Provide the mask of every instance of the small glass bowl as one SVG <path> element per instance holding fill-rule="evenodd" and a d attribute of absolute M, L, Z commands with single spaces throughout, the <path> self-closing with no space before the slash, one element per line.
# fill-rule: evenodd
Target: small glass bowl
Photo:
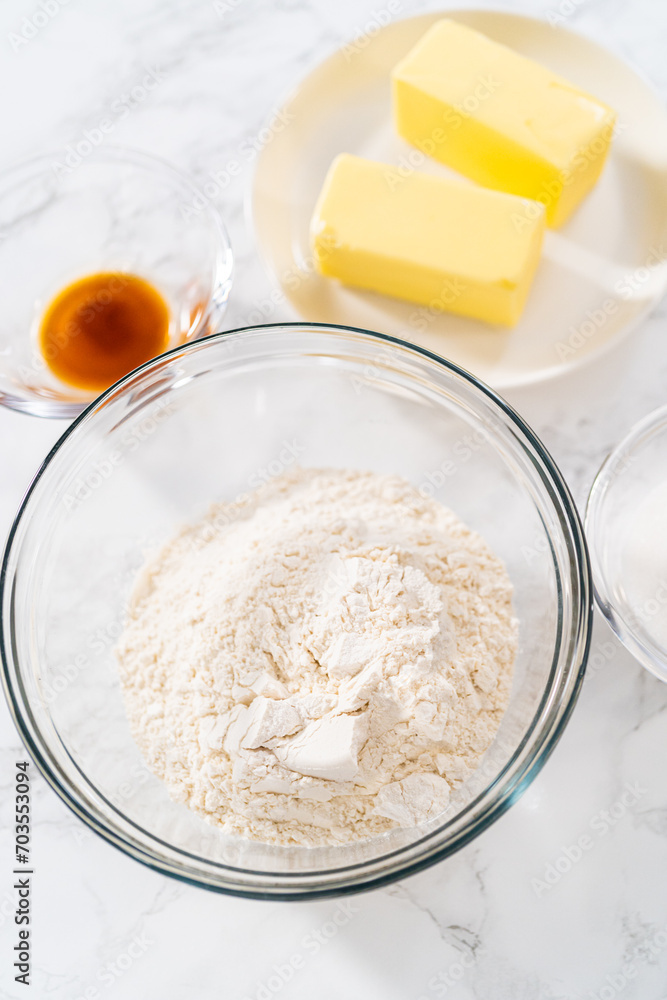
<path fill-rule="evenodd" d="M 15 521 L 5 553 L 0 590 L 3 676 L 9 703 L 25 745 L 53 788 L 85 822 L 125 853 L 165 873 L 211 889 L 253 897 L 293 899 L 353 891 L 388 882 L 439 860 L 477 836 L 521 794 L 552 750 L 570 714 L 581 683 L 590 640 L 592 593 L 586 545 L 574 504 L 558 470 L 535 435 L 506 403 L 473 377 L 434 355 L 402 342 L 355 329 L 300 323 L 253 328 L 213 336 L 177 349 L 141 367 L 98 398 L 66 432 L 39 471 Z M 448 809 L 435 820 L 354 844 L 319 848 L 271 846 L 228 835 L 167 795 L 164 784 L 144 766 L 125 715 L 113 648 L 121 631 L 132 584 L 147 554 L 173 536 L 180 526 L 205 514 L 213 500 L 234 501 L 296 462 L 302 466 L 350 468 L 400 475 L 449 506 L 503 558 L 514 587 L 514 608 L 519 621 L 519 648 L 509 704 L 494 742 L 473 774 L 453 795 Z"/>
<path fill-rule="evenodd" d="M 233 261 L 229 239 L 218 211 L 188 178 L 161 160 L 140 152 L 106 144 L 95 149 L 89 141 L 20 164 L 0 174 L 0 267 L 5 289 L 0 326 L 0 402 L 14 409 L 44 417 L 71 418 L 80 413 L 96 394 L 65 385 L 50 371 L 39 349 L 38 330 L 45 308 L 60 291 L 78 279 L 94 273 L 116 271 L 136 274 L 151 283 L 164 297 L 170 310 L 169 348 L 215 332 L 225 309 L 231 285 Z"/>
<path fill-rule="evenodd" d="M 642 665 L 662 681 L 667 681 L 667 405 L 651 413 L 636 424 L 603 463 L 593 483 L 587 503 L 585 523 L 592 565 L 596 603 L 620 640 Z M 644 528 L 651 527 L 646 502 L 652 492 L 665 486 L 665 506 L 653 538 L 640 530 L 641 538 L 636 533 L 644 520 Z M 665 571 L 654 582 L 640 561 L 648 555 L 650 561 L 665 552 Z M 665 530 L 665 543 L 660 540 L 660 531 Z"/>

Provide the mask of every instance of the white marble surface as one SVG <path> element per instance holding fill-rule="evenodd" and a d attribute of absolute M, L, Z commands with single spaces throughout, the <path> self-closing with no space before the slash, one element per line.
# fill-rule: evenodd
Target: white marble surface
<path fill-rule="evenodd" d="M 594 660 L 573 718 L 556 752 L 526 794 L 496 825 L 453 858 L 392 887 L 350 898 L 347 923 L 327 939 L 337 901 L 293 904 L 252 902 L 219 896 L 174 882 L 130 861 L 87 830 L 40 779 L 34 782 L 33 976 L 30 988 L 13 984 L 10 957 L 15 938 L 9 828 L 13 763 L 23 753 L 4 705 L 0 709 L 0 996 L 103 1000 L 239 1000 L 279 996 L 288 1000 L 430 1000 L 445 996 L 458 1000 L 612 999 L 660 1000 L 667 997 L 667 688 L 638 667 L 599 620 L 594 637 Z M 164 79 L 114 130 L 113 140 L 161 154 L 202 179 L 236 159 L 243 140 L 254 137 L 267 113 L 309 66 L 352 35 L 383 5 L 382 0 L 280 0 L 170 0 L 68 0 L 5 0 L 0 10 L 0 82 L 4 161 L 75 141 L 152 68 Z M 601 458 L 634 420 L 665 400 L 667 356 L 664 304 L 645 324 L 619 374 L 580 378 L 512 398 L 531 418 L 582 502 Z M 506 0 L 489 6 L 544 16 L 549 12 L 621 54 L 667 96 L 667 7 L 662 0 Z M 4 534 L 34 470 L 65 426 L 2 411 L 0 415 L 0 530 Z M 242 207 L 253 163 L 248 162 L 217 199 L 227 218 L 239 265 L 226 324 L 238 326 L 269 293 Z M 593 844 L 554 885 L 542 891 L 536 882 L 586 832 Z M 11 44 L 26 18 L 39 24 L 27 44 Z M 304 961 L 288 982 L 275 976 L 297 952 Z M 436 4 L 401 0 L 401 14 L 428 10 Z M 631 805 L 620 805 L 626 783 L 637 789 Z M 291 318 L 278 307 L 271 319 Z M 51 15 L 35 17 L 45 4 Z"/>

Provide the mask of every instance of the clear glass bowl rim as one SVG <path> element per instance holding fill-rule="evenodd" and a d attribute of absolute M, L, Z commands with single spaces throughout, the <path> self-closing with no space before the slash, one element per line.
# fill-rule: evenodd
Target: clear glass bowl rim
<path fill-rule="evenodd" d="M 562 474 L 541 441 L 515 410 L 491 388 L 470 373 L 434 353 L 393 337 L 356 327 L 298 321 L 243 327 L 214 334 L 175 348 L 137 368 L 92 401 L 60 437 L 38 469 L 22 501 L 7 539 L 0 574 L 0 651 L 3 689 L 18 732 L 42 775 L 68 807 L 97 834 L 127 855 L 155 870 L 189 884 L 239 897 L 283 901 L 338 896 L 376 888 L 424 869 L 456 852 L 495 822 L 526 789 L 553 751 L 573 710 L 582 684 L 591 643 L 593 619 L 593 592 L 590 562 L 583 527 L 575 504 Z M 420 841 L 373 859 L 316 875 L 290 872 L 258 873 L 208 861 L 212 866 L 250 878 L 245 884 L 213 878 L 174 862 L 111 828 L 85 808 L 69 778 L 62 776 L 46 745 L 41 745 L 39 730 L 30 726 L 31 712 L 23 693 L 19 666 L 13 655 L 15 648 L 11 610 L 12 586 L 8 571 L 13 544 L 31 497 L 47 467 L 77 428 L 111 397 L 130 387 L 139 376 L 164 364 L 167 359 L 205 348 L 207 343 L 235 336 L 248 336 L 269 331 L 313 333 L 330 332 L 397 346 L 437 364 L 468 383 L 496 406 L 521 441 L 521 446 L 529 455 L 550 484 L 552 497 L 557 496 L 563 516 L 558 520 L 571 536 L 573 555 L 570 565 L 576 579 L 579 599 L 572 602 L 572 657 L 559 673 L 554 656 L 547 684 L 525 736 L 499 775 L 473 800 L 427 840 L 447 830 L 448 825 L 473 810 L 478 803 L 493 792 L 480 815 L 454 837 L 404 863 L 396 862 L 370 876 L 355 877 L 355 869 L 375 866 L 419 845 Z M 172 847 L 150 833 L 152 843 L 163 843 L 168 852 L 196 862 L 197 857 Z M 519 754 L 532 739 L 534 746 L 524 762 L 508 777 Z M 109 802 L 108 806 L 128 824 L 136 826 Z M 557 691 L 555 681 L 560 673 L 561 689 Z M 342 875 L 340 881 L 332 881 L 331 876 Z M 7 616 L 12 627 L 6 628 Z"/>
<path fill-rule="evenodd" d="M 593 590 L 596 605 L 620 641 L 646 669 L 663 681 L 667 681 L 667 654 L 634 627 L 610 597 L 612 590 L 602 569 L 603 561 L 598 558 L 597 539 L 603 513 L 604 502 L 615 481 L 617 468 L 630 457 L 638 445 L 658 433 L 667 431 L 667 405 L 663 405 L 638 420 L 606 457 L 595 476 L 588 496 L 584 518 L 586 535 L 589 541 L 589 549 L 593 578 Z"/>
<path fill-rule="evenodd" d="M 169 180 L 172 185 L 187 189 L 192 196 L 201 200 L 204 211 L 214 229 L 216 247 L 210 263 L 209 288 L 206 309 L 198 319 L 198 329 L 206 329 L 209 324 L 217 325 L 222 317 L 233 279 L 234 257 L 232 246 L 223 218 L 217 208 L 189 175 L 162 158 L 135 148 L 112 143 L 104 143 L 79 165 L 84 168 L 101 162 L 129 164 Z M 9 391 L 0 387 L 0 405 L 34 416 L 59 419 L 73 419 L 83 413 L 95 401 L 71 402 L 41 399 L 28 392 Z M 7 165 L 0 172 L 0 188 L 12 183 L 18 184 L 43 172 L 52 172 L 53 161 L 64 154 L 62 149 L 53 149 Z M 216 293 L 223 296 L 223 308 L 216 302 Z M 188 336 L 188 343 L 197 338 L 197 333 Z"/>

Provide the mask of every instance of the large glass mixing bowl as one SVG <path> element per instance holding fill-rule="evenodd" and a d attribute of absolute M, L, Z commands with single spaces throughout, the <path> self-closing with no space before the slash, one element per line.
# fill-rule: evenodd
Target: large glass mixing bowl
<path fill-rule="evenodd" d="M 480 833 L 516 799 L 548 756 L 570 715 L 582 678 L 591 629 L 591 587 L 588 557 L 579 519 L 563 479 L 539 440 L 504 401 L 465 372 L 418 348 L 364 331 L 300 323 L 232 331 L 180 347 L 135 371 L 91 404 L 62 437 L 38 473 L 16 519 L 6 549 L 2 580 L 2 648 L 6 691 L 19 731 L 36 763 L 61 797 L 91 828 L 131 856 L 163 872 L 209 888 L 255 897 L 298 898 L 357 890 L 392 880 L 443 858 Z M 181 525 L 202 515 L 213 500 L 232 500 L 280 471 L 296 457 L 302 466 L 356 468 L 401 475 L 452 509 L 503 557 L 515 589 L 515 610 L 520 622 L 520 644 L 510 703 L 494 742 L 471 778 L 453 795 L 448 810 L 436 820 L 353 845 L 313 848 L 268 846 L 225 835 L 182 804 L 171 801 L 162 782 L 148 772 L 129 732 L 113 653 L 133 579 L 145 557 Z"/>

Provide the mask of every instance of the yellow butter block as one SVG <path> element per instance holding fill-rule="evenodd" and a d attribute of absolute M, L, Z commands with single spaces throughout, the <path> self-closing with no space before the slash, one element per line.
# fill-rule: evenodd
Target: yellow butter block
<path fill-rule="evenodd" d="M 396 128 L 400 135 L 425 153 L 486 186 L 540 201 L 547 209 L 547 223 L 559 227 L 598 181 L 613 135 L 615 114 L 610 108 L 544 67 L 456 21 L 445 19 L 434 24 L 391 73 Z"/>
<path fill-rule="evenodd" d="M 332 162 L 311 222 L 311 242 L 319 273 L 352 285 L 496 324 L 514 325 L 520 317 L 539 258 L 545 223 L 544 206 L 511 195 L 503 194 L 466 183 L 397 168 L 343 153 Z"/>

